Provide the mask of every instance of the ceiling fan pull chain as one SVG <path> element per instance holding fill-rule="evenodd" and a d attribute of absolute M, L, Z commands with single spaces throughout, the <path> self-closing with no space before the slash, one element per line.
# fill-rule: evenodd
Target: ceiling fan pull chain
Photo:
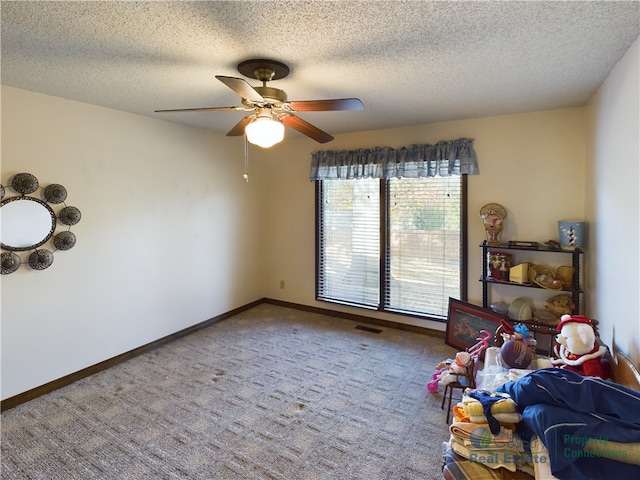
<path fill-rule="evenodd" d="M 245 143 L 244 141 L 244 171 L 243 178 L 245 182 L 245 183 L 249 181 L 248 170 L 248 159 L 249 143 L 246 134 L 244 136 Z"/>

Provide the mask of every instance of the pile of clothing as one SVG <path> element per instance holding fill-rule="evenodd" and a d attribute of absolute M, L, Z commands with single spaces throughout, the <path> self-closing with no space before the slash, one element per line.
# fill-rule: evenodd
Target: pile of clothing
<path fill-rule="evenodd" d="M 466 389 L 461 402 L 453 408 L 455 420 L 450 427 L 451 436 L 449 442 L 449 446 L 456 454 L 471 461 L 492 469 L 504 468 L 512 472 L 520 470 L 530 474 L 534 473 L 530 452 L 528 446 L 516 431 L 515 427 L 522 419 L 516 404 L 509 394 L 476 389 Z"/>
<path fill-rule="evenodd" d="M 547 449 L 551 473 L 561 480 L 579 478 L 640 478 L 640 393 L 624 386 L 595 377 L 587 377 L 565 369 L 551 368 L 536 371 L 515 382 L 509 382 L 495 389 L 506 394 L 515 401 L 524 420 L 517 427 L 522 436 L 538 436 Z"/>
<path fill-rule="evenodd" d="M 493 434 L 498 433 L 501 425 L 511 429 L 522 420 L 522 416 L 518 413 L 517 406 L 509 394 L 505 393 L 491 392 L 487 390 L 477 389 L 466 389 L 463 396 L 461 404 L 457 405 L 454 409 L 454 417 L 460 415 L 462 420 L 467 420 L 472 423 L 487 424 Z"/>

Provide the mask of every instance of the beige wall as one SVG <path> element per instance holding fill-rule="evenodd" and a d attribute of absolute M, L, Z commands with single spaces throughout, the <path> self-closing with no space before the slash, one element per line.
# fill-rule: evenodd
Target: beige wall
<path fill-rule="evenodd" d="M 1 277 L 2 398 L 6 398 L 94 364 L 263 297 L 262 218 L 263 176 L 259 174 L 259 163 L 252 167 L 255 174 L 247 185 L 242 180 L 242 142 L 219 134 L 2 86 L 2 185 L 15 173 L 30 172 L 44 185 L 58 182 L 68 189 L 67 204 L 79 207 L 83 220 L 71 229 L 77 235 L 77 244 L 71 251 L 55 253 L 53 266 L 37 273 L 22 266 L 17 272 Z"/>
<path fill-rule="evenodd" d="M 636 365 L 640 365 L 640 283 L 639 279 L 640 259 L 639 253 L 640 215 L 640 48 L 638 38 L 623 58 L 616 66 L 597 93 L 588 105 L 588 140 L 586 200 L 586 208 L 590 223 L 590 258 L 589 281 L 593 291 L 589 298 L 590 310 L 601 323 L 600 332 L 605 343 L 618 348 L 631 356 Z"/>
<path fill-rule="evenodd" d="M 251 149 L 250 183 L 242 182 L 242 144 L 240 139 L 2 86 L 2 184 L 14 173 L 25 171 L 35 174 L 43 184 L 62 183 L 69 191 L 68 203 L 81 208 L 84 218 L 73 229 L 79 240 L 73 251 L 56 253 L 53 267 L 39 273 L 22 269 L 1 279 L 2 399 L 6 398 L 94 364 L 263 297 L 362 314 L 367 312 L 314 301 L 314 184 L 308 180 L 310 155 L 315 150 L 407 145 L 466 137 L 474 138 L 481 174 L 469 178 L 469 300 L 480 303 L 480 248 L 483 232 L 478 212 L 483 203 L 500 202 L 508 211 L 503 240 L 545 240 L 557 237 L 558 218 L 587 218 L 591 229 L 586 258 L 586 313 L 601 321 L 603 335 L 639 362 L 638 255 L 638 44 L 637 40 L 587 107 L 563 109 L 342 135 L 327 146 L 294 135 L 270 151 Z M 529 297 L 541 308 L 545 292 L 506 286 L 493 292 L 492 301 Z M 370 316 L 443 330 L 444 324 L 370 311 Z M 621 164 L 619 174 L 609 168 L 613 163 Z"/>
<path fill-rule="evenodd" d="M 485 237 L 478 211 L 484 204 L 496 201 L 509 210 L 502 240 L 544 241 L 558 238 L 557 220 L 569 217 L 584 218 L 585 111 L 582 107 L 516 115 L 502 116 L 345 135 L 340 136 L 330 144 L 320 146 L 307 139 L 292 140 L 264 154 L 268 172 L 268 262 L 265 283 L 267 297 L 303 304 L 359 313 L 366 312 L 315 301 L 314 290 L 314 184 L 309 181 L 310 153 L 316 150 L 362 148 L 376 146 L 397 147 L 414 143 L 431 143 L 463 137 L 474 138 L 481 174 L 469 177 L 469 300 L 475 303 L 481 303 L 481 285 L 479 281 L 481 266 L 481 251 L 478 247 Z M 533 290 L 507 286 L 493 290 L 492 301 L 510 301 L 520 295 L 529 298 L 541 309 L 547 296 Z M 442 323 L 372 312 L 370 316 L 443 330 Z M 570 263 L 570 256 L 539 259 L 553 266 Z M 526 252 L 519 257 L 523 261 L 533 258 Z M 281 279 L 285 281 L 285 290 L 279 288 Z"/>

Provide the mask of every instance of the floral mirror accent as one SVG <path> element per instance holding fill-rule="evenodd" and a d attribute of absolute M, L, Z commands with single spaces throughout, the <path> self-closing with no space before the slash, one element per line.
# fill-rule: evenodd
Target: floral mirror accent
<path fill-rule="evenodd" d="M 37 178 L 29 173 L 18 173 L 10 179 L 8 188 L 0 184 L 1 214 L 2 223 L 0 245 L 2 251 L 0 260 L 1 275 L 13 274 L 21 265 L 27 265 L 34 270 L 44 270 L 53 264 L 53 253 L 58 250 L 65 251 L 75 247 L 76 237 L 70 230 L 71 226 L 79 222 L 82 216 L 78 208 L 66 205 L 67 191 L 61 184 L 51 184 L 44 188 L 40 186 Z M 26 252 L 31 251 L 23 260 L 17 252 Z M 4 198 L 8 190 L 14 191 L 16 195 Z M 53 245 L 53 250 L 42 247 L 50 241 Z M 41 198 L 31 195 L 41 189 Z M 64 231 L 59 228 L 67 227 Z M 58 209 L 57 214 L 54 208 Z"/>

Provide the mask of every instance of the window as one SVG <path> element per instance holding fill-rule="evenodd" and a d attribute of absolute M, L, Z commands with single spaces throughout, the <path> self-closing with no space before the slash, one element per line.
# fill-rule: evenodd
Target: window
<path fill-rule="evenodd" d="M 446 320 L 449 297 L 464 299 L 466 295 L 465 243 L 466 205 L 466 175 L 445 177 L 338 180 L 322 180 L 317 182 L 317 272 L 316 293 L 317 299 L 381 310 L 411 314 Z"/>

